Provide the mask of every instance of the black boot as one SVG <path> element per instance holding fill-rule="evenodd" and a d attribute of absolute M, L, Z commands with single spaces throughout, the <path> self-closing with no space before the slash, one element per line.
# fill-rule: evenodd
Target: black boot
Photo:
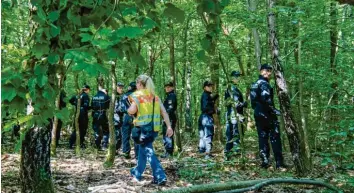
<path fill-rule="evenodd" d="M 284 168 L 285 169 L 289 167 L 284 163 L 283 159 L 279 159 L 277 160 L 276 161 L 276 169 L 280 169 Z"/>
<path fill-rule="evenodd" d="M 261 156 L 262 162 L 260 166 L 263 168 L 268 168 L 270 166 L 269 161 L 269 159 L 265 156 Z"/>

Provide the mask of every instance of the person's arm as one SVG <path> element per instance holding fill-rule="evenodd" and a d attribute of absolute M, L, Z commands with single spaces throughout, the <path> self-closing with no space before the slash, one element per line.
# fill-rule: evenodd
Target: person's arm
<path fill-rule="evenodd" d="M 171 137 L 173 135 L 173 131 L 172 129 L 170 120 L 165 108 L 164 107 L 159 98 L 160 108 L 160 113 L 162 116 L 167 127 L 166 136 Z"/>
<path fill-rule="evenodd" d="M 130 106 L 127 111 L 130 115 L 132 115 L 136 114 L 138 109 L 137 110 L 137 105 L 133 100 Z"/>
<path fill-rule="evenodd" d="M 265 106 L 269 113 L 274 114 L 280 114 L 279 110 L 277 110 L 274 106 L 274 104 L 271 97 L 270 85 L 265 83 L 261 83 L 260 88 L 260 99 L 262 104 L 265 105 Z"/>

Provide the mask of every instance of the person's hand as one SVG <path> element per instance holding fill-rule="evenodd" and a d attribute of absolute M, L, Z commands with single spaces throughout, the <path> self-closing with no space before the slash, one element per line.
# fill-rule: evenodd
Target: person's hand
<path fill-rule="evenodd" d="M 173 133 L 174 133 L 171 126 L 170 125 L 167 129 L 166 134 L 167 137 L 172 137 Z"/>
<path fill-rule="evenodd" d="M 281 114 L 281 112 L 279 110 L 275 109 L 273 111 L 275 115 L 280 116 Z"/>

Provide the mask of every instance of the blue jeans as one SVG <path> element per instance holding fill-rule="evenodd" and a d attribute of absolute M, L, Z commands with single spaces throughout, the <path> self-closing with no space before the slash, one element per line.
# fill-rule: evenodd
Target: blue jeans
<path fill-rule="evenodd" d="M 229 153 L 235 145 L 236 149 L 236 153 L 238 150 L 238 146 L 240 143 L 240 138 L 238 128 L 238 126 L 237 122 L 236 124 L 231 123 L 231 121 L 227 121 L 226 128 L 226 139 L 227 139 L 224 152 L 227 153 Z"/>
<path fill-rule="evenodd" d="M 158 160 L 153 148 L 153 142 L 146 142 L 148 143 L 139 144 L 139 151 L 138 155 L 137 166 L 131 169 L 131 175 L 133 175 L 136 179 L 141 180 L 146 167 L 147 161 L 150 162 L 150 163 L 152 170 L 154 181 L 159 182 L 166 180 L 166 175 L 159 160 Z M 155 139 L 156 138 L 158 134 L 156 131 L 153 135 Z"/>
<path fill-rule="evenodd" d="M 210 153 L 212 148 L 212 142 L 214 134 L 214 123 L 212 115 L 205 114 L 201 114 L 199 118 L 199 141 L 199 152 L 202 153 L 207 152 L 205 153 Z"/>

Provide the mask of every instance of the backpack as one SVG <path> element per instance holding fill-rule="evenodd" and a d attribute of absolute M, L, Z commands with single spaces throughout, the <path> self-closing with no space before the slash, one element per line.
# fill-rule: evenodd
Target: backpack
<path fill-rule="evenodd" d="M 260 81 L 257 80 L 257 81 L 251 84 L 250 93 L 250 97 L 251 105 L 252 109 L 255 109 L 257 105 L 257 103 L 259 100 L 260 95 L 260 91 L 259 87 Z"/>

